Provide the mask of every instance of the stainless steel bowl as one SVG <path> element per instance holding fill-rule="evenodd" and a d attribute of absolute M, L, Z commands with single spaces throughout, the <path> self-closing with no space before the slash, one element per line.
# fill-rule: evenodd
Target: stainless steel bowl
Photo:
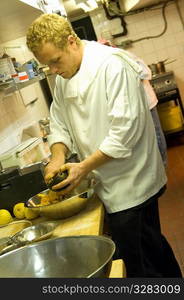
<path fill-rule="evenodd" d="M 54 221 L 46 221 L 48 222 L 44 222 L 31 226 L 20 231 L 14 235 L 6 238 L 6 239 L 1 245 L 1 241 L 0 244 L 0 255 L 2 255 L 8 252 L 28 244 L 47 239 L 51 237 L 54 230 L 59 224 L 58 222 Z"/>
<path fill-rule="evenodd" d="M 41 216 L 43 216 L 54 219 L 61 219 L 73 216 L 73 215 L 78 213 L 83 209 L 84 209 L 87 204 L 88 200 L 92 194 L 93 192 L 93 183 L 92 181 L 87 179 L 88 180 L 83 180 L 82 183 L 63 199 L 60 201 L 56 203 L 42 206 L 35 206 L 39 204 L 40 204 L 40 198 L 36 195 L 29 199 L 25 204 L 25 206 L 32 210 L 37 211 L 38 211 Z M 46 195 L 49 193 L 49 189 L 39 192 Z"/>
<path fill-rule="evenodd" d="M 115 249 L 115 243 L 109 238 L 101 236 L 89 236 L 71 236 L 42 241 L 10 252 L 1 256 L 0 259 L 0 278 L 6 278 L 11 277 L 22 278 L 26 277 L 35 278 L 79 278 L 102 277 L 106 277 L 108 272 Z"/>

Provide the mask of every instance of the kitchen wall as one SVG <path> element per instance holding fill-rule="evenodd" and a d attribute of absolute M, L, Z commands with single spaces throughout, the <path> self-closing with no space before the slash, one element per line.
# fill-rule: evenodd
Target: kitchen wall
<path fill-rule="evenodd" d="M 4 91 L 0 91 L 0 154 L 20 142 L 23 128 L 35 123 L 39 123 L 37 121 L 49 115 L 49 111 L 42 91 L 39 82 L 30 85 L 31 89 L 30 93 L 36 94 L 38 100 L 32 104 L 26 105 L 23 100 L 21 93 L 17 91 L 11 94 L 5 96 L 3 92 Z M 16 57 L 17 61 L 21 63 L 21 64 L 29 60 L 33 56 L 26 46 L 26 41 L 25 37 L 23 37 L 0 45 L 2 52 L 5 48 L 7 53 L 12 57 Z"/>
<path fill-rule="evenodd" d="M 132 47 L 127 49 L 143 59 L 148 65 L 168 58 L 170 60 L 176 59 L 176 61 L 170 64 L 166 65 L 166 71 L 174 71 L 174 72 L 181 96 L 184 103 L 184 28 L 177 12 L 176 5 L 171 1 L 166 8 L 166 17 L 168 25 L 165 34 L 158 38 L 144 40 L 132 44 Z M 135 40 L 146 36 L 157 35 L 162 32 L 164 25 L 163 19 L 161 13 L 161 9 L 156 9 L 124 17 L 127 24 L 128 35 L 112 40 L 112 34 L 116 34 L 123 31 L 119 18 L 110 21 L 106 18 L 104 9 L 100 9 L 90 13 L 97 37 L 109 39 L 115 44 L 119 44 L 123 41 L 130 40 Z M 178 1 L 183 20 L 184 18 L 184 0 Z"/>

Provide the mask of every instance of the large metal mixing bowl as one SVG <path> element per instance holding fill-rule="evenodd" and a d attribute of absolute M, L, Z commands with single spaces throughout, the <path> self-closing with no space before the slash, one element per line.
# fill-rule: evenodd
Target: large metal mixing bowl
<path fill-rule="evenodd" d="M 101 236 L 89 236 L 69 236 L 42 241 L 10 252 L 1 256 L 0 259 L 0 278 L 6 278 L 11 277 L 22 278 L 26 277 L 35 278 L 78 278 L 101 277 L 106 277 L 115 249 L 115 244 L 111 239 Z"/>

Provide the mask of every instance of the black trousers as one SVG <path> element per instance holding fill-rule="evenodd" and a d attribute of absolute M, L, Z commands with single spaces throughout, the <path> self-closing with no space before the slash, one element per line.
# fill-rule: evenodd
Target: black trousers
<path fill-rule="evenodd" d="M 112 238 L 116 245 L 116 251 L 114 257 L 114 259 L 122 258 L 125 264 L 127 273 L 127 277 L 145 278 L 150 277 L 154 278 L 158 277 L 165 278 L 172 277 L 170 278 L 182 277 L 181 271 L 171 248 L 165 237 L 161 233 L 158 206 L 158 198 L 161 193 L 159 193 L 144 203 L 136 207 L 115 213 L 109 214 L 107 215 L 109 224 L 109 228 L 112 236 Z"/>

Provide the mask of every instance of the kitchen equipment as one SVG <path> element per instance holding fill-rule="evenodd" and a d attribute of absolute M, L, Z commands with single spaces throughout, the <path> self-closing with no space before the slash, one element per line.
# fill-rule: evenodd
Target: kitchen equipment
<path fill-rule="evenodd" d="M 6 247 L 9 240 L 9 238 L 7 237 L 2 237 L 4 238 L 0 238 L 0 252 Z"/>
<path fill-rule="evenodd" d="M 10 57 L 5 57 L 7 58 L 0 58 L 0 75 L 4 75 L 3 79 L 6 80 L 11 78 L 11 75 L 16 73 L 13 63 Z"/>
<path fill-rule="evenodd" d="M 154 76 L 150 82 L 157 96 L 158 100 L 158 111 L 162 127 L 166 135 L 181 131 L 183 131 L 184 129 L 183 125 L 184 121 L 184 109 L 179 90 L 176 83 L 175 77 L 173 72 L 165 72 L 165 73 Z"/>
<path fill-rule="evenodd" d="M 55 221 L 46 221 L 48 222 L 43 222 L 26 228 L 20 231 L 14 235 L 7 238 L 6 239 L 3 249 L 0 249 L 0 255 L 1 255 L 13 250 L 31 243 L 39 241 L 50 238 L 52 234 L 54 229 L 58 226 L 59 223 Z"/>
<path fill-rule="evenodd" d="M 159 74 L 152 78 L 152 79 L 150 82 L 158 98 L 166 96 L 168 92 L 174 91 L 177 87 L 176 81 L 173 72 L 167 72 L 163 74 Z"/>
<path fill-rule="evenodd" d="M 177 60 L 175 59 L 174 59 L 170 61 L 167 60 L 169 59 L 165 59 L 165 60 L 157 62 L 158 63 L 154 63 L 148 66 L 151 70 L 152 71 L 152 75 L 153 77 L 157 75 L 158 74 L 162 74 L 166 72 L 165 65 L 169 64 Z"/>
<path fill-rule="evenodd" d="M 150 68 L 150 69 L 152 73 L 152 76 L 155 76 L 158 72 L 157 65 L 158 64 L 154 63 L 147 66 Z"/>
<path fill-rule="evenodd" d="M 34 137 L 36 138 L 31 138 L 12 148 L 5 152 L 0 154 L 0 160 L 3 167 L 6 168 L 14 166 L 18 166 L 23 167 L 29 164 L 35 163 L 40 161 L 46 157 L 47 157 L 47 155 L 45 151 L 44 146 L 42 139 L 43 138 Z"/>
<path fill-rule="evenodd" d="M 40 129 L 42 133 L 43 139 L 46 140 L 47 140 L 47 137 L 50 133 L 50 119 L 51 118 L 47 117 L 46 118 L 39 120 L 39 123 Z"/>
<path fill-rule="evenodd" d="M 64 180 L 68 177 L 68 172 L 66 171 L 62 172 L 60 172 L 55 175 L 55 176 L 51 178 L 47 184 L 48 188 L 52 190 L 52 187 L 57 184 Z M 62 188 L 56 190 L 59 191 L 60 191 L 66 188 L 69 185 L 67 185 Z"/>
<path fill-rule="evenodd" d="M 0 229 L 5 227 L 9 227 L 14 226 L 15 228 L 15 225 L 23 225 L 21 224 L 28 225 L 24 227 L 26 227 L 32 225 L 32 222 L 28 220 L 15 220 L 17 221 L 13 221 L 7 224 L 0 225 Z"/>
<path fill-rule="evenodd" d="M 34 196 L 29 199 L 25 204 L 25 206 L 32 210 L 37 211 L 38 211 L 40 215 L 54 219 L 60 219 L 70 217 L 78 213 L 83 209 L 84 209 L 87 204 L 89 199 L 91 196 L 93 192 L 93 181 L 89 179 L 86 179 L 81 182 L 81 184 L 63 198 L 61 195 L 61 199 L 59 202 L 47 205 L 41 206 L 37 206 L 41 204 L 41 198 L 37 195 Z M 49 190 L 49 189 L 39 192 L 48 196 Z"/>
<path fill-rule="evenodd" d="M 183 124 L 183 120 L 181 112 L 180 107 L 174 104 L 174 101 L 168 103 L 164 103 L 159 105 L 158 108 L 158 112 L 163 130 L 164 132 L 168 132 L 168 131 L 177 129 L 182 128 Z"/>
<path fill-rule="evenodd" d="M 32 226 L 32 222 L 28 220 L 22 219 L 24 220 L 19 220 L 11 222 L 5 225 L 1 225 L 0 228 L 0 239 L 6 238 L 6 239 L 14 235 L 18 232 L 19 232 L 24 229 L 30 226 Z M 1 242 L 3 243 L 2 239 Z"/>
<path fill-rule="evenodd" d="M 11 212 L 13 211 L 13 207 L 16 203 L 21 202 L 26 202 L 29 198 L 43 190 L 45 190 L 47 187 L 42 174 L 42 163 L 36 163 L 23 168 L 16 166 L 3 169 L 0 173 L 0 209 L 7 209 Z"/>
<path fill-rule="evenodd" d="M 109 238 L 102 236 L 84 235 L 86 236 L 69 236 L 43 241 L 14 250 L 0 257 L 0 278 L 6 278 L 11 277 L 22 278 L 26 277 L 33 278 L 75 278 L 106 277 L 109 271 L 113 255 L 115 251 L 115 243 Z"/>
<path fill-rule="evenodd" d="M 162 61 L 157 62 L 156 67 L 157 65 L 157 74 L 165 73 L 166 71 L 165 66 L 165 62 L 166 60 Z"/>

